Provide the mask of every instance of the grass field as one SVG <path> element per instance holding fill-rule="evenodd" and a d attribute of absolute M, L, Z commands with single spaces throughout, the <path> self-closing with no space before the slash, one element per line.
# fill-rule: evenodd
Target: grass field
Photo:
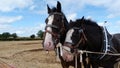
<path fill-rule="evenodd" d="M 49 54 L 44 51 L 41 44 L 42 41 L 38 40 L 39 41 L 4 41 L 0 42 L 0 62 L 1 62 L 14 66 L 16 68 L 62 68 L 60 62 L 58 62 L 56 61 L 56 57 L 54 51 L 49 52 Z M 2 64 L 0 64 L 0 68 L 5 68 L 1 66 L 3 65 Z M 6 68 L 8 68 L 7 66 Z"/>

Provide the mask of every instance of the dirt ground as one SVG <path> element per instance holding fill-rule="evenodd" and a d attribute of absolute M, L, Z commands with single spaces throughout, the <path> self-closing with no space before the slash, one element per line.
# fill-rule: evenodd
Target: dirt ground
<path fill-rule="evenodd" d="M 45 51 L 43 50 L 42 45 L 41 43 L 43 42 L 39 40 L 37 41 L 0 41 L 0 68 L 62 68 L 60 62 L 57 61 L 56 58 L 54 51 L 50 51 L 49 54 Z M 120 68 L 120 61 L 119 63 L 119 67 L 114 67 L 116 68 Z M 69 67 L 72 68 L 74 67 Z"/>
<path fill-rule="evenodd" d="M 43 42 L 39 40 L 37 41 L 4 41 L 0 42 L 0 68 L 62 68 L 60 62 L 56 61 L 56 57 L 54 51 L 49 52 L 49 53 L 50 54 L 46 53 L 47 52 L 43 50 L 41 42 Z"/>

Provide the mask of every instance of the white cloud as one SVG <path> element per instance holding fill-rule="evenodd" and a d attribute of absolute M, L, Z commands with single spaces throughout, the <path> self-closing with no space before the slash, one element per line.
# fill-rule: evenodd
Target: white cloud
<path fill-rule="evenodd" d="M 103 26 L 105 24 L 103 22 L 99 22 L 98 25 Z"/>
<path fill-rule="evenodd" d="M 10 25 L 6 26 L 8 25 L 2 26 L 3 27 L 2 30 L 0 29 L 0 33 L 7 32 L 13 33 L 17 33 L 18 36 L 24 36 L 22 37 L 27 36 L 28 36 L 28 37 L 33 34 L 35 34 L 36 35 L 39 30 L 40 30 L 44 31 L 45 25 L 45 23 L 43 23 L 37 22 L 40 24 L 36 24 L 32 26 L 23 27 L 19 27 L 9 26 Z M 0 27 L 1 28 L 1 24 Z M 8 31 L 8 29 L 9 29 L 9 30 Z"/>
<path fill-rule="evenodd" d="M 46 24 L 44 23 L 40 23 L 40 26 L 36 26 L 38 27 L 35 29 L 39 30 L 40 30 L 40 29 L 44 31 L 46 29 L 44 29 Z"/>
<path fill-rule="evenodd" d="M 87 16 L 86 19 L 92 19 L 92 16 Z"/>
<path fill-rule="evenodd" d="M 60 0 L 62 6 L 63 12 L 68 13 L 75 13 L 79 10 L 84 7 L 84 0 L 74 0 L 76 1 L 72 0 Z M 46 0 L 46 2 L 50 7 L 53 6 L 51 7 L 56 6 L 57 2 L 56 0 Z"/>
<path fill-rule="evenodd" d="M 24 31 L 18 30 L 14 32 L 19 35 L 21 34 L 24 34 Z"/>
<path fill-rule="evenodd" d="M 68 21 L 73 20 L 75 20 L 77 16 L 77 14 L 75 13 L 74 13 L 67 15 L 67 17 Z"/>
<path fill-rule="evenodd" d="M 40 23 L 39 21 L 39 24 L 37 24 L 32 27 L 28 28 L 29 27 L 25 28 L 22 28 L 21 31 L 23 34 L 20 34 L 21 36 L 24 35 L 23 36 L 27 33 L 26 37 L 27 36 L 29 36 L 33 34 L 38 34 L 36 33 L 40 30 L 44 31 L 45 25 L 45 23 Z M 24 30 L 24 31 L 23 32 L 23 30 Z M 29 30 L 29 31 L 28 32 L 28 30 Z"/>
<path fill-rule="evenodd" d="M 33 5 L 28 9 L 33 10 L 36 8 L 36 5 Z"/>
<path fill-rule="evenodd" d="M 11 24 L 22 19 L 24 17 L 20 16 L 11 17 L 9 16 L 4 16 L 0 17 L 0 33 L 4 32 L 8 32 L 6 31 L 11 32 L 12 29 L 13 31 L 12 26 Z M 16 29 L 17 29 L 17 28 L 16 27 Z"/>
<path fill-rule="evenodd" d="M 120 0 L 115 0 L 117 1 L 112 0 L 107 2 L 109 2 L 108 6 L 107 4 L 106 7 L 107 7 L 109 11 L 113 12 L 117 12 L 120 13 L 120 9 L 119 8 L 120 4 Z"/>
<path fill-rule="evenodd" d="M 86 1 L 86 5 L 87 4 L 100 7 L 105 8 L 105 10 L 108 14 L 107 18 L 114 18 L 118 16 L 120 16 L 120 9 L 119 8 L 120 4 L 120 0 L 115 0 L 117 1 L 111 0 L 103 0 L 105 1 L 97 0 L 84 0 Z M 84 5 L 85 5 L 85 4 L 84 3 Z"/>
<path fill-rule="evenodd" d="M 113 18 L 116 16 L 113 14 L 109 14 L 107 17 L 108 19 Z"/>
<path fill-rule="evenodd" d="M 38 14 L 43 15 L 47 14 L 47 10 L 46 9 L 42 9 L 44 10 L 33 11 Z"/>
<path fill-rule="evenodd" d="M 20 36 L 29 36 L 33 34 L 35 34 L 36 35 L 39 30 L 40 30 L 44 31 L 45 25 L 46 24 L 44 24 L 40 23 L 42 24 L 37 24 L 31 27 L 21 27 L 14 31 Z"/>
<path fill-rule="evenodd" d="M 62 5 L 63 6 L 65 7 L 62 7 L 66 14 L 67 13 L 77 13 L 78 11 L 82 11 L 82 8 L 86 7 L 86 5 L 90 5 L 100 7 L 105 9 L 105 10 L 108 14 L 107 18 L 113 18 L 117 16 L 120 16 L 120 9 L 119 8 L 120 4 L 120 0 L 101 0 L 103 1 L 99 0 L 74 0 L 76 1 L 72 0 L 60 0 L 60 1 Z M 48 2 L 46 3 L 52 5 L 56 6 L 57 1 L 55 0 L 45 0 Z"/>
<path fill-rule="evenodd" d="M 106 26 L 108 30 L 111 34 L 120 33 L 120 28 L 119 30 L 120 24 L 120 20 L 112 22 L 110 22 L 106 23 Z"/>
<path fill-rule="evenodd" d="M 0 19 L 0 24 L 7 24 L 12 23 L 16 21 L 20 20 L 24 17 L 20 16 L 11 17 L 9 16 L 1 16 Z"/>
<path fill-rule="evenodd" d="M 120 4 L 120 0 L 115 0 L 117 1 L 111 0 L 103 0 L 105 1 L 97 0 L 74 0 L 76 1 L 72 0 L 58 0 L 61 2 L 63 11 L 67 17 L 68 20 L 73 19 L 71 20 L 75 20 L 77 18 L 81 18 L 76 16 L 80 16 L 80 14 L 78 15 L 77 13 L 81 11 L 85 11 L 83 10 L 81 10 L 85 7 L 89 5 L 96 6 L 101 8 L 105 8 L 105 11 L 107 11 L 105 14 L 107 13 L 108 14 L 107 18 L 115 18 L 115 17 L 120 15 L 120 10 L 119 8 Z M 46 3 L 42 4 L 42 5 L 46 5 L 45 6 L 41 6 L 41 2 L 40 0 L 40 3 L 36 3 L 38 4 L 33 3 L 33 0 L 0 0 L 0 11 L 4 12 L 8 12 L 18 9 L 22 9 L 26 8 L 41 15 L 43 14 L 47 14 L 47 9 L 46 7 L 48 3 L 50 7 L 52 6 L 56 6 L 57 2 L 57 0 L 46 0 L 42 1 Z M 12 23 L 20 20 L 24 18 L 21 16 L 14 16 L 16 17 L 12 16 L 13 17 L 7 16 L 0 16 L 0 31 L 4 28 L 5 30 L 5 27 L 7 31 L 9 28 L 10 32 L 15 32 L 21 35 L 35 33 L 39 30 L 42 29 L 40 30 L 44 30 L 45 24 L 38 24 L 32 27 L 26 26 L 28 27 L 15 28 L 10 28 L 10 24 Z M 112 28 L 116 29 L 116 27 L 118 27 L 120 24 L 110 24 L 109 27 L 111 29 L 114 29 Z M 91 17 L 95 18 L 91 15 L 86 17 L 89 18 L 93 18 Z M 119 21 L 115 23 L 120 23 Z M 102 14 L 98 14 L 98 16 L 100 15 Z M 102 23 L 98 23 L 101 24 L 102 26 Z M 113 30 L 111 30 L 112 33 Z M 37 7 L 39 7 L 40 5 L 40 8 Z M 39 4 L 39 6 L 37 5 Z M 118 25 L 116 26 L 114 25 Z"/>
<path fill-rule="evenodd" d="M 0 24 L 0 31 L 2 28 L 2 30 L 7 28 L 10 27 L 9 25 L 5 24 Z"/>
<path fill-rule="evenodd" d="M 33 3 L 33 1 L 31 0 L 0 0 L 0 11 L 5 12 L 13 11 L 15 9 L 21 9 L 32 5 Z"/>

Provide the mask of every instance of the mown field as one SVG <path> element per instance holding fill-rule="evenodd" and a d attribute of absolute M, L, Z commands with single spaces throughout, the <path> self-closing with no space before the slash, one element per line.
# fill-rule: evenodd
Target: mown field
<path fill-rule="evenodd" d="M 62 68 L 60 62 L 56 60 L 56 57 L 54 51 L 50 51 L 48 54 L 47 52 L 43 50 L 41 42 L 42 44 L 42 41 L 40 40 L 36 40 L 38 41 L 0 41 L 0 68 L 11 68 L 10 66 L 12 66 L 12 68 L 58 68 Z M 120 68 L 120 66 L 118 67 L 114 67 L 116 68 Z M 72 68 L 74 67 L 69 67 Z"/>
<path fill-rule="evenodd" d="M 47 52 L 43 50 L 41 42 L 43 41 L 38 40 L 36 41 L 4 41 L 0 42 L 0 68 L 8 68 L 10 68 L 6 66 L 6 67 L 5 66 L 5 65 L 9 65 L 8 64 L 16 68 L 62 68 L 60 62 L 56 61 L 56 57 L 54 51 L 49 52 L 49 53 L 50 54 L 46 53 Z"/>

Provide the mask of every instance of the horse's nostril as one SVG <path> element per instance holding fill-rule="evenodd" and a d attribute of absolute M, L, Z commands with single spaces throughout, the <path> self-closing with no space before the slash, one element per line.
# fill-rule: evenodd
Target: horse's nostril
<path fill-rule="evenodd" d="M 48 45 L 51 46 L 51 42 L 48 42 Z"/>

